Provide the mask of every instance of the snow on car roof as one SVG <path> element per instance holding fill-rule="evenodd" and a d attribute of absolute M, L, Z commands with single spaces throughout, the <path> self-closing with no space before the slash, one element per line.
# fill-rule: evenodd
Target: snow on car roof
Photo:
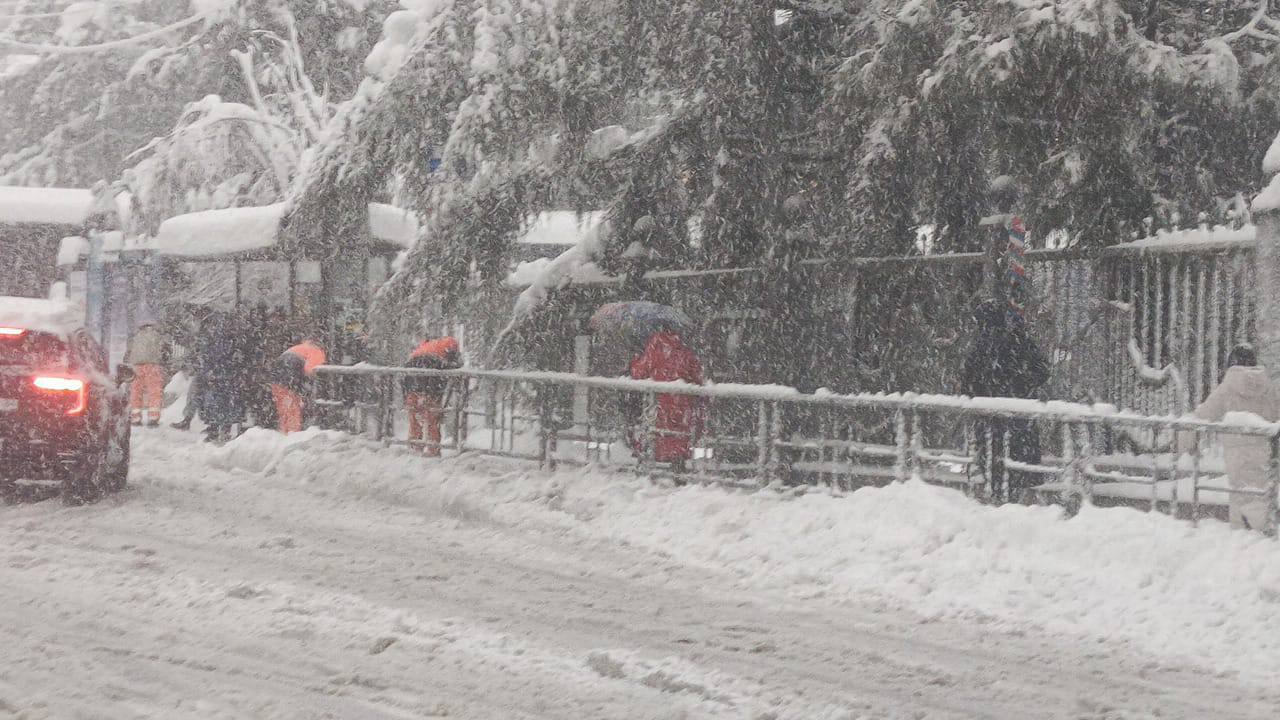
<path fill-rule="evenodd" d="M 75 306 L 66 301 L 17 297 L 0 297 L 0 326 L 21 328 L 34 331 L 66 336 L 83 326 L 83 320 L 81 314 Z"/>
<path fill-rule="evenodd" d="M 0 223 L 11 224 L 48 224 L 79 225 L 84 223 L 93 212 L 95 201 L 93 193 L 86 189 L 49 188 L 6 186 L 0 186 Z"/>

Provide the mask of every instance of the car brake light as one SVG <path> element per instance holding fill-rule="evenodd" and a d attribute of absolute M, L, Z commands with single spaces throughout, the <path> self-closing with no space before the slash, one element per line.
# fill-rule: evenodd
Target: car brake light
<path fill-rule="evenodd" d="M 87 407 L 87 395 L 86 386 L 83 380 L 76 378 L 49 376 L 38 376 L 33 379 L 33 385 L 38 389 L 48 393 L 74 393 L 76 397 L 75 405 L 66 411 L 67 415 L 73 416 L 83 414 Z"/>
<path fill-rule="evenodd" d="M 27 330 L 23 328 L 9 327 L 0 327 L 0 339 L 20 339 L 27 334 Z"/>

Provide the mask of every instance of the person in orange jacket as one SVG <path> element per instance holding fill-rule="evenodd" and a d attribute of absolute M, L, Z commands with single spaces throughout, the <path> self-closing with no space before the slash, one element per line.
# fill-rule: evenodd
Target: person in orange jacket
<path fill-rule="evenodd" d="M 314 378 L 316 368 L 326 363 L 326 353 L 317 340 L 308 336 L 301 342 L 282 353 L 274 364 L 271 390 L 277 413 L 278 429 L 285 434 L 299 431 L 303 428 L 304 402 L 303 398 L 310 380 Z"/>
<path fill-rule="evenodd" d="M 421 444 L 425 455 L 439 458 L 442 438 L 441 423 L 443 416 L 443 397 L 447 383 L 446 378 L 424 377 L 405 377 L 402 383 L 409 420 L 409 440 L 411 445 Z M 422 342 L 411 354 L 407 363 L 407 367 L 427 369 L 456 369 L 462 366 L 459 344 L 455 338 L 446 336 Z"/>

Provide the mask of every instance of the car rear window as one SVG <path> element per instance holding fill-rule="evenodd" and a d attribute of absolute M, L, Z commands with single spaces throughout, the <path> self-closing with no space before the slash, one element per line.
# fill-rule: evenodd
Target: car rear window
<path fill-rule="evenodd" d="M 67 347 L 64 341 L 55 335 L 38 332 L 28 332 L 17 338 L 0 337 L 0 367 L 21 366 L 39 368 L 66 365 Z"/>

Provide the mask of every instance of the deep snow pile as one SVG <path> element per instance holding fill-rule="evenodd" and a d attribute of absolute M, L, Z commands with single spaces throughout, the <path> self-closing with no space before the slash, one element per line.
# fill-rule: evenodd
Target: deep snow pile
<path fill-rule="evenodd" d="M 598 470 L 564 470 L 554 473 L 477 456 L 433 462 L 337 433 L 312 430 L 285 438 L 257 429 L 225 447 L 206 451 L 212 464 L 319 486 L 337 495 L 368 495 L 446 508 L 454 515 L 512 525 L 530 524 L 649 548 L 690 566 L 728 569 L 747 587 L 783 590 L 811 602 L 869 601 L 909 609 L 929 619 L 957 618 L 1007 631 L 1035 629 L 1053 634 L 1119 639 L 1169 661 L 1189 659 L 1212 670 L 1272 681 L 1280 679 L 1280 638 L 1274 633 L 1280 604 L 1280 544 L 1212 521 L 1197 527 L 1159 515 L 1124 509 L 1087 509 L 1068 521 L 1055 508 L 979 506 L 956 492 L 916 483 L 858 491 L 844 498 L 822 494 L 738 493 L 715 487 L 663 488 L 641 478 Z"/>

